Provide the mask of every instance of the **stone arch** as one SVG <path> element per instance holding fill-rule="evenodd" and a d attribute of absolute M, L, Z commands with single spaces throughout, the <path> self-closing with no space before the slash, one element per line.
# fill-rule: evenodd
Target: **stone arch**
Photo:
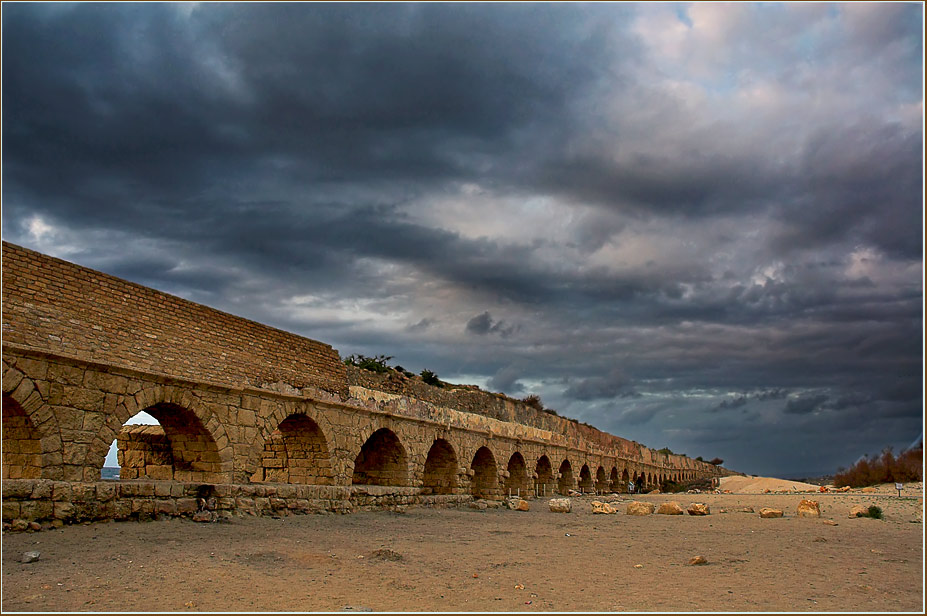
<path fill-rule="evenodd" d="M 442 438 L 436 438 L 430 448 L 424 465 L 423 484 L 422 494 L 453 494 L 457 485 L 458 462 L 456 453 L 452 445 L 446 440 Z"/>
<path fill-rule="evenodd" d="M 535 472 L 536 476 L 536 493 L 545 496 L 549 493 L 553 492 L 555 486 L 552 467 L 550 460 L 547 455 L 541 455 L 537 460 Z"/>
<path fill-rule="evenodd" d="M 221 481 L 221 462 L 217 443 L 195 415 L 189 409 L 170 402 L 160 402 L 142 410 L 157 420 L 159 425 L 125 425 L 119 435 L 119 449 L 120 479 L 147 479 L 215 483 Z"/>
<path fill-rule="evenodd" d="M 39 434 L 31 420 L 18 402 L 6 393 L 2 395 L 2 479 L 36 479 L 42 477 L 44 462 Z"/>
<path fill-rule="evenodd" d="M 332 485 L 334 481 L 331 459 L 327 440 L 323 431 L 316 421 L 303 412 L 294 412 L 281 421 L 277 427 L 264 441 L 261 465 L 252 477 L 252 481 L 320 485 Z"/>
<path fill-rule="evenodd" d="M 575 484 L 571 464 L 569 459 L 564 459 L 559 468 L 558 490 L 562 495 L 566 495 L 571 488 L 572 490 Z"/>
<path fill-rule="evenodd" d="M 272 411 L 263 418 L 258 417 L 258 430 L 249 447 L 247 457 L 244 461 L 240 461 L 241 468 L 236 470 L 252 481 L 257 481 L 262 469 L 266 445 L 283 422 L 294 416 L 305 416 L 314 423 L 319 435 L 325 442 L 328 452 L 328 461 L 333 484 L 338 482 L 339 468 L 343 471 L 343 467 L 336 467 L 338 460 L 330 444 L 334 443 L 331 426 L 325 414 L 317 411 L 314 406 L 304 403 L 285 402 L 273 405 Z M 248 480 L 242 479 L 242 483 Z"/>
<path fill-rule="evenodd" d="M 62 479 L 62 442 L 57 419 L 45 402 L 32 380 L 15 367 L 8 367 L 4 361 L 2 396 L 2 478 L 37 478 Z"/>
<path fill-rule="evenodd" d="M 621 491 L 621 485 L 620 478 L 617 467 L 613 466 L 610 473 L 609 480 L 610 490 L 613 492 L 617 492 Z"/>
<path fill-rule="evenodd" d="M 591 472 L 588 464 L 583 464 L 580 472 L 579 481 L 579 487 L 582 492 L 590 492 L 594 491 L 594 485 Z"/>
<path fill-rule="evenodd" d="M 475 498 L 492 499 L 498 500 L 500 492 L 497 467 L 494 455 L 488 447 L 483 446 L 478 449 L 473 458 L 470 468 L 473 472 L 470 489 L 471 493 Z"/>
<path fill-rule="evenodd" d="M 354 462 L 354 469 L 351 484 L 364 485 L 408 486 L 409 482 L 409 475 L 408 456 L 401 442 L 394 432 L 387 428 L 381 428 L 373 433 L 364 443 Z"/>
<path fill-rule="evenodd" d="M 595 489 L 597 493 L 604 493 L 608 491 L 608 484 L 607 475 L 605 470 L 603 466 L 599 466 L 596 472 L 596 476 Z"/>
<path fill-rule="evenodd" d="M 233 448 L 222 424 L 212 413 L 186 390 L 169 386 L 156 386 L 146 388 L 129 397 L 112 412 L 107 414 L 100 432 L 90 445 L 84 468 L 84 480 L 97 482 L 111 444 L 122 433 L 125 423 L 140 412 L 145 412 L 158 420 L 167 439 L 176 438 L 177 452 L 171 447 L 173 478 L 178 481 L 190 481 L 206 483 L 221 483 L 230 481 L 233 464 Z M 159 440 L 157 430 L 151 430 L 152 440 Z M 126 436 L 130 436 L 132 429 L 130 425 Z M 170 426 L 165 426 L 162 419 L 166 419 Z M 144 460 L 136 458 L 135 463 L 140 463 Z M 157 474 L 165 472 L 160 469 Z"/>
<path fill-rule="evenodd" d="M 520 452 L 516 451 L 512 455 L 509 460 L 507 466 L 507 471 L 508 475 L 505 479 L 504 486 L 504 493 L 507 495 L 526 495 L 528 491 L 528 484 L 527 467 L 524 458 Z"/>

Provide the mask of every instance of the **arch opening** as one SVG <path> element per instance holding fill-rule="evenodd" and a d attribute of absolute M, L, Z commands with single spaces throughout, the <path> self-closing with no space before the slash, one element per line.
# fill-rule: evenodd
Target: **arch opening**
<path fill-rule="evenodd" d="M 386 428 L 381 428 L 372 434 L 363 445 L 355 460 L 352 481 L 354 485 L 408 486 L 408 458 L 406 452 L 399 439 L 392 431 Z"/>
<path fill-rule="evenodd" d="M 123 426 L 116 438 L 117 450 L 118 478 L 104 473 L 102 477 L 122 480 L 141 479 L 212 483 L 223 482 L 221 461 L 216 441 L 199 418 L 189 409 L 173 403 L 158 403 L 145 409 L 128 420 Z M 151 424 L 152 418 L 157 424 Z"/>
<path fill-rule="evenodd" d="M 315 421 L 304 414 L 296 413 L 289 416 L 269 435 L 264 444 L 261 466 L 250 480 L 258 482 L 266 482 L 319 485 L 330 485 L 334 483 L 334 479 L 328 446 L 323 432 Z"/>
<path fill-rule="evenodd" d="M 11 396 L 5 393 L 2 397 L 2 479 L 36 479 L 42 477 L 44 462 L 40 436 L 32 421 L 19 403 Z"/>
<path fill-rule="evenodd" d="M 612 467 L 609 477 L 609 488 L 611 492 L 617 492 L 621 491 L 620 479 L 617 467 Z"/>
<path fill-rule="evenodd" d="M 528 491 L 528 487 L 527 466 L 521 453 L 515 452 L 510 458 L 507 465 L 507 469 L 509 476 L 505 478 L 504 489 L 505 495 L 527 495 Z"/>
<path fill-rule="evenodd" d="M 579 487 L 581 492 L 590 492 L 594 491 L 594 484 L 589 466 L 585 463 L 580 470 Z"/>
<path fill-rule="evenodd" d="M 457 470 L 458 466 L 456 453 L 450 443 L 444 439 L 439 438 L 434 441 L 428 453 L 424 467 L 423 486 L 422 494 L 453 494 L 457 485 Z"/>
<path fill-rule="evenodd" d="M 476 498 L 495 500 L 499 500 L 501 496 L 495 459 L 491 451 L 486 447 L 480 447 L 474 456 L 471 465 L 472 475 L 470 490 L 472 495 Z"/>
<path fill-rule="evenodd" d="M 554 493 L 555 485 L 551 463 L 547 455 L 542 455 L 537 462 L 535 472 L 537 476 L 535 490 L 537 495 L 546 496 L 550 493 Z"/>
<path fill-rule="evenodd" d="M 568 459 L 565 459 L 560 465 L 559 470 L 560 476 L 558 482 L 558 490 L 560 494 L 565 495 L 567 494 L 569 490 L 573 489 L 575 484 L 571 465 Z"/>

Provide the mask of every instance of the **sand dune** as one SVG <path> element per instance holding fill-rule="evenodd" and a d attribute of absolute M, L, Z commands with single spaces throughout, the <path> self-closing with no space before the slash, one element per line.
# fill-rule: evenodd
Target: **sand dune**
<path fill-rule="evenodd" d="M 738 476 L 720 478 L 720 490 L 729 490 L 733 493 L 750 494 L 758 494 L 766 492 L 787 491 L 801 492 L 808 491 L 819 491 L 819 486 L 798 481 L 781 479 L 769 477 Z"/>

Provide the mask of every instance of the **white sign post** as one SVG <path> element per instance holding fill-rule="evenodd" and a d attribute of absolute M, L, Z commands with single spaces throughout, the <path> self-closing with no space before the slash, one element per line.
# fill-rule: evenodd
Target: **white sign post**
<path fill-rule="evenodd" d="M 898 492 L 898 496 L 900 497 L 903 489 L 903 483 L 895 483 L 895 488 Z"/>

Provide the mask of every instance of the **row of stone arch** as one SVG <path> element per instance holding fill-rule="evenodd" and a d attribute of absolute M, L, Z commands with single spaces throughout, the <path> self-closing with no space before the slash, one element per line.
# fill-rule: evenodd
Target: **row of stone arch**
<path fill-rule="evenodd" d="M 627 467 L 621 472 L 614 466 L 609 475 L 603 466 L 598 466 L 594 479 L 588 464 L 582 464 L 576 485 L 570 459 L 561 460 L 556 473 L 548 454 L 540 455 L 531 469 L 523 454 L 517 450 L 510 457 L 501 473 L 491 448 L 479 447 L 467 466 L 462 467 L 454 446 L 445 438 L 436 438 L 428 450 L 420 483 L 422 494 L 453 494 L 467 491 L 477 498 L 497 498 L 505 494 L 564 493 L 577 487 L 584 491 L 621 491 L 631 480 L 648 487 L 658 486 L 659 476 L 652 474 L 629 474 Z M 250 481 L 326 485 L 337 483 L 326 436 L 317 422 L 304 413 L 293 413 L 285 418 L 265 441 L 259 467 Z M 160 402 L 144 409 L 162 426 L 166 446 L 163 452 L 172 467 L 171 479 L 205 481 L 224 465 L 218 444 L 204 423 L 190 411 L 176 404 Z M 43 437 L 21 405 L 10 395 L 3 395 L 3 478 L 39 478 L 49 461 L 43 454 Z M 413 485 L 409 454 L 398 436 L 387 427 L 375 431 L 363 444 L 354 461 L 351 484 L 404 487 Z"/>
<path fill-rule="evenodd" d="M 48 406 L 38 384 L 4 360 L 3 383 L 3 478 L 98 479 L 107 453 L 117 434 L 127 435 L 125 423 L 141 410 L 158 420 L 161 430 L 136 435 L 140 443 L 159 456 L 173 480 L 214 483 L 246 481 L 325 485 L 336 484 L 415 486 L 430 494 L 472 493 L 487 494 L 565 491 L 577 487 L 585 491 L 620 490 L 630 481 L 651 488 L 666 480 L 681 481 L 695 477 L 693 473 L 660 474 L 630 470 L 582 464 L 575 484 L 573 466 L 565 451 L 529 441 L 523 451 L 513 451 L 512 444 L 488 447 L 487 437 L 461 430 L 452 440 L 411 430 L 409 420 L 371 417 L 369 425 L 351 429 L 334 426 L 331 410 L 315 409 L 310 403 L 276 402 L 260 418 L 266 431 L 258 430 L 250 443 L 231 440 L 224 424 L 199 399 L 192 388 L 155 384 L 141 389 L 111 410 Z M 148 473 L 147 461 L 121 460 L 121 466 L 141 469 L 137 477 L 161 478 Z M 390 425 L 399 424 L 403 438 L 414 438 L 414 456 Z M 340 411 L 356 427 L 356 411 L 346 407 Z M 338 440 L 336 456 L 331 443 L 337 432 Z M 560 453 L 555 469 L 552 449 Z"/>

